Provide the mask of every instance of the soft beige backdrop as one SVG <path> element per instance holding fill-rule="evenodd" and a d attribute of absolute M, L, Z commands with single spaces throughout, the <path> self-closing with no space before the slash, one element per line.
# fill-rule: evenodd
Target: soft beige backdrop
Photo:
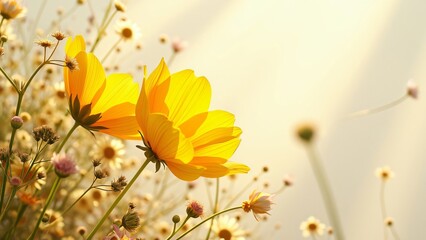
<path fill-rule="evenodd" d="M 402 239 L 423 239 L 426 219 L 426 134 L 425 130 L 426 102 L 422 94 L 426 72 L 426 0 L 361 0 L 353 1 L 331 0 L 246 0 L 171 0 L 139 1 L 128 1 L 128 16 L 141 26 L 145 51 L 123 58 L 123 64 L 146 63 L 151 70 L 162 56 L 169 58 L 169 51 L 158 44 L 158 36 L 163 33 L 180 37 L 189 43 L 187 50 L 178 56 L 172 67 L 173 70 L 194 69 L 196 74 L 206 76 L 211 82 L 213 90 L 212 108 L 226 109 L 236 114 L 238 124 L 243 130 L 242 143 L 232 160 L 245 162 L 255 170 L 265 165 L 271 167 L 270 180 L 273 188 L 280 187 L 285 172 L 295 177 L 295 186 L 277 197 L 269 226 L 263 226 L 263 230 L 270 230 L 276 221 L 283 225 L 275 239 L 302 239 L 298 224 L 312 215 L 327 222 L 319 191 L 304 150 L 294 137 L 294 128 L 300 121 L 309 120 L 315 122 L 319 129 L 317 147 L 326 168 L 337 202 L 347 239 L 384 239 L 379 201 L 379 182 L 374 175 L 376 167 L 388 165 L 394 170 L 396 176 L 387 187 L 387 204 L 389 214 L 394 217 L 397 229 Z M 420 84 L 420 98 L 416 100 L 409 99 L 398 106 L 385 112 L 348 121 L 338 120 L 350 112 L 387 103 L 403 95 L 406 82 L 411 78 Z M 59 3 L 67 8 L 75 4 L 72 0 L 48 1 L 47 9 L 54 11 Z M 72 17 L 77 23 L 86 21 L 87 8 L 83 8 Z M 35 11 L 43 1 L 26 0 L 25 4 Z M 106 1 L 92 0 L 92 4 L 102 13 Z M 41 22 L 51 19 L 45 14 Z"/>

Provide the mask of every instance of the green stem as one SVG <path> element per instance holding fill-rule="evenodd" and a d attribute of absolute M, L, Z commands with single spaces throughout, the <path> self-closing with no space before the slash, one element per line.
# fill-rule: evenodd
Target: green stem
<path fill-rule="evenodd" d="M 116 42 L 109 50 L 103 58 L 102 57 L 101 63 L 104 63 L 109 56 L 118 45 L 122 40 L 124 38 L 120 37 Z"/>
<path fill-rule="evenodd" d="M 187 216 L 184 220 L 180 226 L 177 230 L 173 229 L 173 231 L 166 240 L 170 240 L 177 232 L 179 232 L 190 218 L 190 216 Z"/>
<path fill-rule="evenodd" d="M 14 88 L 19 95 L 19 93 L 20 91 L 13 80 L 11 78 L 4 70 L 1 66 L 0 69 L 0 70 L 5 77 L 11 84 Z"/>
<path fill-rule="evenodd" d="M 9 144 L 9 155 L 6 161 L 6 165 L 4 169 L 3 176 L 2 188 L 1 192 L 0 201 L 0 214 L 2 211 L 5 193 L 6 191 L 6 186 L 8 182 L 8 178 L 7 178 L 9 170 L 11 157 L 13 144 L 15 135 L 16 133 L 16 129 L 14 128 L 13 127 L 12 131 Z"/>
<path fill-rule="evenodd" d="M 107 27 L 110 23 L 117 12 L 118 11 L 114 11 L 111 15 L 107 21 L 107 17 L 112 7 L 111 1 L 106 11 L 99 30 L 95 41 L 90 51 L 90 52 L 94 52 L 94 51 L 99 43 Z"/>
<path fill-rule="evenodd" d="M 181 235 L 175 240 L 177 240 L 181 239 L 195 229 L 204 223 L 215 217 L 227 212 L 239 209 L 242 209 L 242 207 L 240 206 L 236 207 L 234 207 L 223 210 L 212 215 L 202 221 L 187 231 Z"/>
<path fill-rule="evenodd" d="M 313 146 L 309 145 L 307 147 L 310 162 L 320 190 L 325 206 L 327 214 L 332 226 L 335 231 L 336 240 L 344 240 L 344 236 L 339 217 L 335 202 L 332 193 L 324 168 L 314 151 Z"/>
<path fill-rule="evenodd" d="M 55 181 L 53 184 L 44 207 L 36 223 L 36 225 L 33 231 L 29 237 L 28 236 L 27 240 L 33 240 L 38 230 L 40 224 L 48 207 L 56 194 L 57 191 L 61 181 L 61 179 L 60 177 L 56 177 Z"/>
<path fill-rule="evenodd" d="M 0 221 L 1 223 L 3 219 L 6 214 L 7 213 L 10 206 L 10 204 L 18 188 L 15 185 L 12 190 L 12 192 L 7 201 L 4 209 L 1 215 L 0 216 Z"/>
<path fill-rule="evenodd" d="M 86 239 L 91 240 L 96 232 L 97 232 L 102 225 L 116 206 L 121 200 L 137 179 L 148 164 L 151 160 L 147 159 L 140 168 L 135 174 L 128 184 L 127 184 L 125 188 L 116 199 L 110 207 L 105 213 L 101 219 L 97 224 L 93 230 L 91 232 Z"/>
<path fill-rule="evenodd" d="M 217 178 L 216 181 L 216 187 L 215 202 L 214 206 L 213 213 L 216 213 L 218 209 L 219 192 L 219 178 Z M 211 221 L 209 229 L 207 235 L 205 239 L 208 240 L 210 237 L 211 232 L 214 220 L 214 218 L 212 218 Z"/>
<path fill-rule="evenodd" d="M 63 211 L 61 215 L 63 216 L 77 203 L 80 199 L 84 197 L 84 195 L 92 189 L 92 187 L 94 184 L 96 180 L 96 178 L 87 189 L 83 192 L 81 196 L 78 196 L 80 197 L 76 199 L 67 209 Z"/>
<path fill-rule="evenodd" d="M 56 153 L 59 153 L 62 149 L 65 144 L 68 140 L 74 131 L 79 125 L 76 121 L 73 126 L 69 131 L 65 137 L 58 146 L 55 150 Z"/>

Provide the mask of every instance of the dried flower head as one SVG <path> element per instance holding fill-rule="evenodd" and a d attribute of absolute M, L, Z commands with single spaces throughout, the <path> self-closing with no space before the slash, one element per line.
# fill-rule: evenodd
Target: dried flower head
<path fill-rule="evenodd" d="M 258 221 L 259 219 L 259 214 L 270 214 L 267 212 L 271 210 L 272 198 L 273 196 L 267 193 L 259 192 L 255 190 L 250 194 L 249 199 L 250 200 L 247 200 L 242 203 L 242 207 L 245 212 L 248 212 L 253 211 L 254 218 Z"/>
<path fill-rule="evenodd" d="M 383 181 L 385 181 L 389 180 L 394 177 L 394 173 L 393 172 L 390 168 L 391 167 L 386 166 L 381 168 L 376 169 L 376 176 Z"/>
<path fill-rule="evenodd" d="M 108 172 L 102 169 L 96 169 L 94 173 L 95 178 L 100 179 L 106 178 L 108 176 Z"/>
<path fill-rule="evenodd" d="M 127 183 L 125 176 L 120 176 L 118 179 L 111 182 L 111 189 L 115 192 L 119 192 L 121 191 L 126 187 Z"/>
<path fill-rule="evenodd" d="M 33 129 L 33 136 L 34 138 L 37 142 L 41 140 L 51 145 L 52 144 L 59 140 L 59 138 L 55 133 L 52 128 L 49 127 L 45 125 L 42 126 L 38 127 L 37 127 Z"/>
<path fill-rule="evenodd" d="M 59 177 L 63 178 L 67 177 L 72 174 L 74 174 L 78 172 L 78 166 L 77 166 L 75 161 L 69 155 L 62 153 L 63 154 L 58 154 L 54 153 L 54 154 L 51 161 L 54 168 L 55 172 Z"/>
<path fill-rule="evenodd" d="M 190 201 L 187 206 L 186 213 L 187 211 L 188 216 L 193 218 L 197 218 L 203 215 L 203 207 L 199 202 L 195 201 Z"/>
<path fill-rule="evenodd" d="M 71 58 L 67 56 L 66 55 L 65 62 L 65 66 L 72 71 L 77 70 L 79 70 L 78 63 L 76 59 L 75 58 Z"/>
<path fill-rule="evenodd" d="M 19 129 L 21 126 L 22 128 L 22 126 L 24 122 L 22 118 L 18 116 L 13 116 L 10 122 L 12 127 L 12 128 L 17 129 Z"/>
<path fill-rule="evenodd" d="M 45 39 L 40 39 L 41 40 L 37 40 L 35 43 L 44 48 L 49 48 L 53 46 L 55 44 L 49 40 Z"/>
<path fill-rule="evenodd" d="M 311 216 L 305 221 L 301 223 L 300 228 L 304 237 L 317 236 L 321 235 L 324 233 L 325 225 L 323 224 L 317 219 Z"/>
<path fill-rule="evenodd" d="M 22 181 L 22 179 L 20 177 L 16 176 L 12 176 L 9 181 L 11 182 L 9 183 L 13 186 L 17 187 L 21 185 Z"/>
<path fill-rule="evenodd" d="M 140 225 L 140 219 L 138 215 L 134 210 L 129 208 L 129 209 L 126 214 L 122 217 L 121 224 L 127 231 L 132 232 L 136 230 Z"/>
<path fill-rule="evenodd" d="M 60 31 L 57 31 L 53 33 L 52 32 L 51 36 L 58 40 L 59 41 L 60 41 L 66 38 L 66 35 Z"/>

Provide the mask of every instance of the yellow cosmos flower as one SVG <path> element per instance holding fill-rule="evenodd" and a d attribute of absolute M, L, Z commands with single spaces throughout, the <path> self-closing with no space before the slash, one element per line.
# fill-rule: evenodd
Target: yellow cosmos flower
<path fill-rule="evenodd" d="M 240 143 L 240 136 L 242 132 L 239 127 L 234 126 L 235 119 L 233 114 L 222 110 L 208 111 L 211 97 L 211 89 L 208 80 L 203 77 L 196 77 L 192 70 L 185 70 L 171 75 L 163 59 L 158 66 L 143 83 L 136 109 L 136 117 L 143 135 L 143 140 L 146 147 L 140 147 L 146 151 L 145 155 L 157 163 L 157 169 L 161 163 L 167 165 L 174 175 L 183 180 L 190 181 L 197 179 L 201 176 L 215 178 L 237 173 L 247 173 L 250 169 L 245 165 L 228 161 Z"/>
<path fill-rule="evenodd" d="M 67 67 L 64 68 L 65 90 L 69 99 L 70 111 L 72 116 L 79 125 L 91 131 L 99 131 L 114 136 L 125 139 L 139 139 L 138 131 L 139 127 L 135 119 L 135 107 L 138 97 L 138 84 L 133 81 L 131 75 L 115 73 L 106 77 L 104 69 L 98 59 L 91 53 L 85 53 L 85 43 L 82 36 L 77 36 L 73 39 L 69 38 L 66 45 L 66 58 L 70 61 L 74 60 L 78 63 L 78 67 L 72 70 Z"/>

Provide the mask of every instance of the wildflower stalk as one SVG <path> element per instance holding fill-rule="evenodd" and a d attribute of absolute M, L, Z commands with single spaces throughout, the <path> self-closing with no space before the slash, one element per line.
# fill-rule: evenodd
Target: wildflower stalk
<path fill-rule="evenodd" d="M 217 178 L 216 181 L 216 186 L 215 201 L 214 206 L 213 213 L 216 213 L 218 209 L 219 192 L 219 178 Z M 208 240 L 210 237 L 211 232 L 214 220 L 214 216 L 211 220 L 210 226 L 207 234 L 205 239 Z"/>
<path fill-rule="evenodd" d="M 68 132 L 64 139 L 61 141 L 60 146 L 59 144 L 55 150 L 55 153 L 59 153 L 62 149 L 65 144 L 68 140 L 72 134 L 79 125 L 76 121 L 73 126 Z"/>
<path fill-rule="evenodd" d="M 173 229 L 173 231 L 168 237 L 166 240 L 170 240 L 177 232 L 179 232 L 190 218 L 189 214 L 187 217 L 186 215 L 186 217 L 180 226 L 177 230 Z"/>
<path fill-rule="evenodd" d="M 3 16 L 0 22 L 0 30 L 4 22 L 5 18 Z M 3 35 L 2 31 L 1 33 L 0 31 L 0 36 Z"/>
<path fill-rule="evenodd" d="M 4 209 L 0 216 L 0 221 L 1 223 L 4 217 L 8 211 L 10 204 L 15 194 L 18 189 L 16 186 L 13 186 L 11 195 L 9 197 L 7 201 Z"/>
<path fill-rule="evenodd" d="M 16 91 L 18 94 L 19 92 L 19 90 L 15 83 L 11 78 L 4 70 L 1 66 L 0 69 L 0 70 L 5 78 L 9 81 Z"/>
<path fill-rule="evenodd" d="M 109 50 L 103 58 L 102 57 L 101 63 L 104 63 L 106 60 L 110 55 L 113 51 L 119 44 L 123 39 L 124 38 L 120 37 Z"/>
<path fill-rule="evenodd" d="M 79 200 L 84 197 L 85 194 L 89 192 L 92 188 L 95 182 L 96 182 L 96 177 L 92 182 L 90 186 L 73 202 L 68 208 L 63 211 L 61 215 L 63 216 L 71 209 L 72 209 Z"/>
<path fill-rule="evenodd" d="M 47 199 L 42 211 L 36 223 L 36 225 L 31 234 L 27 239 L 28 240 L 33 240 L 38 230 L 40 224 L 48 207 L 52 201 L 58 189 L 62 178 L 58 177 L 56 177 L 55 181 L 53 184 Z"/>
<path fill-rule="evenodd" d="M 137 171 L 133 177 L 120 194 L 115 200 L 108 210 L 105 213 L 101 219 L 90 233 L 86 239 L 88 240 L 92 239 L 94 235 L 99 229 L 110 214 L 116 206 L 121 200 L 134 183 L 151 160 L 150 158 L 149 158 L 145 160 L 145 161 L 138 171 Z"/>
<path fill-rule="evenodd" d="M 215 217 L 220 215 L 224 213 L 239 209 L 242 209 L 242 207 L 240 206 L 236 207 L 234 207 L 223 210 L 212 215 L 202 221 L 184 233 L 177 238 L 175 239 L 177 240 L 181 239 L 195 229 L 211 219 L 215 218 Z"/>
<path fill-rule="evenodd" d="M 117 12 L 118 11 L 114 11 L 108 19 L 108 14 L 109 14 L 112 8 L 112 1 L 110 1 L 110 2 L 104 16 L 99 29 L 96 39 L 90 51 L 90 52 L 94 52 L 94 51 L 99 43 L 107 27 L 110 23 Z"/>
<path fill-rule="evenodd" d="M 335 236 L 336 240 L 344 240 L 344 236 L 335 202 L 332 193 L 326 174 L 324 170 L 323 166 L 315 153 L 312 145 L 306 145 L 309 157 L 310 162 L 320 190 L 325 206 L 327 214 L 332 226 L 335 231 Z"/>
<path fill-rule="evenodd" d="M 407 94 L 406 94 L 401 97 L 387 104 L 374 108 L 362 110 L 355 112 L 352 113 L 347 116 L 348 119 L 354 118 L 381 112 L 391 108 L 401 103 L 410 96 Z"/>
<path fill-rule="evenodd" d="M 387 230 L 386 227 L 387 227 L 384 223 L 384 222 L 387 217 L 387 213 L 385 203 L 385 181 L 381 181 L 380 196 L 380 202 L 382 214 L 382 222 L 384 229 L 384 239 L 387 240 L 388 238 Z"/>

